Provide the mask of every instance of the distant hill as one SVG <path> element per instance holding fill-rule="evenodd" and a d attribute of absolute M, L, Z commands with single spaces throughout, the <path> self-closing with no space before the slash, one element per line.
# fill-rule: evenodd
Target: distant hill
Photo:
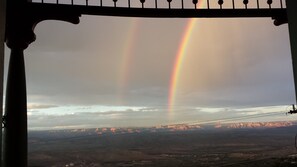
<path fill-rule="evenodd" d="M 281 128 L 285 128 L 292 127 L 293 129 L 297 129 L 297 122 L 280 121 L 278 122 L 251 122 L 231 123 L 221 124 L 201 125 L 197 124 L 193 125 L 187 124 L 181 124 L 163 125 L 152 127 L 122 127 L 118 128 L 114 127 L 94 128 L 88 129 L 74 129 L 54 130 L 50 130 L 45 134 L 42 135 L 45 137 L 55 137 L 62 138 L 68 136 L 72 136 L 99 135 L 122 134 L 146 133 L 163 132 L 169 132 L 196 131 L 215 130 L 250 129 L 266 129 Z M 40 136 L 38 131 L 32 131 L 28 134 L 35 136 L 36 135 Z M 42 133 L 44 132 L 39 132 Z"/>
<path fill-rule="evenodd" d="M 229 128 L 233 129 L 246 128 L 269 128 L 286 127 L 292 126 L 295 124 L 292 122 L 242 122 L 240 123 L 236 123 L 222 124 L 224 125 L 219 124 L 214 127 L 217 128 Z"/>

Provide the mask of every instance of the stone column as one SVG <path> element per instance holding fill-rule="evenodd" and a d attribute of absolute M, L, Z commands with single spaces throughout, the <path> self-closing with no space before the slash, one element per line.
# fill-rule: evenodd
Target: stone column
<path fill-rule="evenodd" d="M 5 102 L 5 109 L 3 118 L 4 122 L 3 141 L 3 167 L 27 167 L 27 154 L 28 150 L 27 133 L 27 106 L 26 87 L 25 68 L 24 55 L 24 51 L 35 39 L 35 35 L 33 31 L 33 24 L 28 13 L 24 8 L 25 4 L 18 4 L 13 1 L 7 1 L 7 13 L 5 41 L 7 45 L 11 51 L 10 56 L 10 60 L 8 70 L 6 91 Z"/>
<path fill-rule="evenodd" d="M 7 10 L 5 40 L 6 44 L 11 50 L 9 67 L 7 81 L 5 103 L 3 146 L 3 167 L 28 167 L 28 159 L 27 124 L 27 106 L 26 85 L 24 51 L 36 38 L 34 32 L 35 26 L 40 22 L 46 20 L 60 20 L 69 22 L 78 25 L 80 13 L 75 10 L 67 10 L 67 12 L 63 9 L 52 8 L 51 6 L 46 6 L 42 8 L 34 8 L 22 0 L 9 0 L 7 3 Z"/>
<path fill-rule="evenodd" d="M 3 163 L 4 167 L 27 167 L 27 109 L 26 88 L 25 71 L 24 56 L 23 52 L 25 48 L 17 46 L 10 46 L 11 50 L 9 68 L 8 74 L 7 81 L 5 104 L 4 140 L 3 144 Z"/>
<path fill-rule="evenodd" d="M 4 64 L 4 45 L 5 29 L 6 11 L 6 0 L 0 0 L 0 107 L 0 120 L 2 123 L 2 117 L 3 113 L 2 108 L 3 104 L 3 82 Z M 0 132 L 0 157 L 2 163 L 2 129 Z M 1 162 L 0 165 L 1 167 Z"/>

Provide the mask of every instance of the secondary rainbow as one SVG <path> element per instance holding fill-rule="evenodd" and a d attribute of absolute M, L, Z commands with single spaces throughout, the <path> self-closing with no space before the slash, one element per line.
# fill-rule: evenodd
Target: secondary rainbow
<path fill-rule="evenodd" d="M 124 53 L 120 56 L 121 58 L 119 62 L 119 71 L 118 90 L 118 104 L 119 104 L 123 105 L 125 102 L 124 93 L 127 88 L 129 78 L 130 68 L 130 67 L 132 63 L 132 58 L 134 54 L 133 51 L 137 40 L 137 36 L 139 29 L 139 19 L 135 18 L 131 18 L 133 19 L 129 19 L 129 24 L 128 31 L 126 37 L 126 39 L 123 44 L 123 48 L 121 53 Z"/>

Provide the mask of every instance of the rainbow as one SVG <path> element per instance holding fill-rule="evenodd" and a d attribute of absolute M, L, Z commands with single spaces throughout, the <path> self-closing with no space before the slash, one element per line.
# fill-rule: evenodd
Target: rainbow
<path fill-rule="evenodd" d="M 130 21 L 127 34 L 126 36 L 126 40 L 124 41 L 121 58 L 119 68 L 119 72 L 118 91 L 119 96 L 118 99 L 118 104 L 122 105 L 124 102 L 124 92 L 123 92 L 127 87 L 129 78 L 130 68 L 132 60 L 132 58 L 134 54 L 133 52 L 135 44 L 137 40 L 137 36 L 139 29 L 139 19 L 135 18 L 133 18 L 128 21 Z"/>
<path fill-rule="evenodd" d="M 196 19 L 191 18 L 187 23 L 186 28 L 187 29 L 185 29 L 183 37 L 178 48 L 178 50 L 175 59 L 173 69 L 171 75 L 169 91 L 168 100 L 168 111 L 171 112 L 172 112 L 176 97 L 178 84 L 178 80 L 181 74 L 181 72 L 182 66 L 185 58 L 188 42 L 189 44 L 189 39 L 191 36 L 192 31 L 195 25 Z"/>
<path fill-rule="evenodd" d="M 187 54 L 187 47 L 190 40 L 191 35 L 195 26 L 196 20 L 195 18 L 190 18 L 187 23 L 180 43 L 178 49 L 175 59 L 171 75 L 170 83 L 169 84 L 168 105 L 168 111 L 169 113 L 173 112 L 173 109 L 176 102 L 177 91 L 182 68 L 184 60 Z M 200 0 L 198 4 L 198 11 L 205 3 L 204 4 L 203 0 Z"/>

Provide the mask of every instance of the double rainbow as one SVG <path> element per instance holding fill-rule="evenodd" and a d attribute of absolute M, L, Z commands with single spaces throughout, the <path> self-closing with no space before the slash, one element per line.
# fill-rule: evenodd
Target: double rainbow
<path fill-rule="evenodd" d="M 169 82 L 168 104 L 168 109 L 169 113 L 173 111 L 176 100 L 179 83 L 179 79 L 181 75 L 182 68 L 184 60 L 187 54 L 187 47 L 189 43 L 194 27 L 195 29 L 196 22 L 197 22 L 195 18 L 190 18 L 187 22 L 184 32 L 175 57 L 174 64 L 172 69 L 170 83 Z M 130 26 L 131 24 L 130 30 L 128 33 L 128 41 L 125 42 L 126 45 L 124 47 L 122 61 L 119 62 L 121 62 L 120 73 L 119 84 L 120 82 L 119 88 L 121 96 L 119 100 L 119 101 L 123 102 L 124 97 L 122 97 L 124 93 L 122 92 L 125 88 L 127 84 L 128 77 L 129 71 L 129 67 L 131 62 L 131 58 L 133 54 L 132 51 L 136 40 L 135 40 L 138 29 L 139 22 L 138 19 L 132 19 Z M 205 0 L 200 0 L 198 4 L 198 10 L 205 4 Z"/>

